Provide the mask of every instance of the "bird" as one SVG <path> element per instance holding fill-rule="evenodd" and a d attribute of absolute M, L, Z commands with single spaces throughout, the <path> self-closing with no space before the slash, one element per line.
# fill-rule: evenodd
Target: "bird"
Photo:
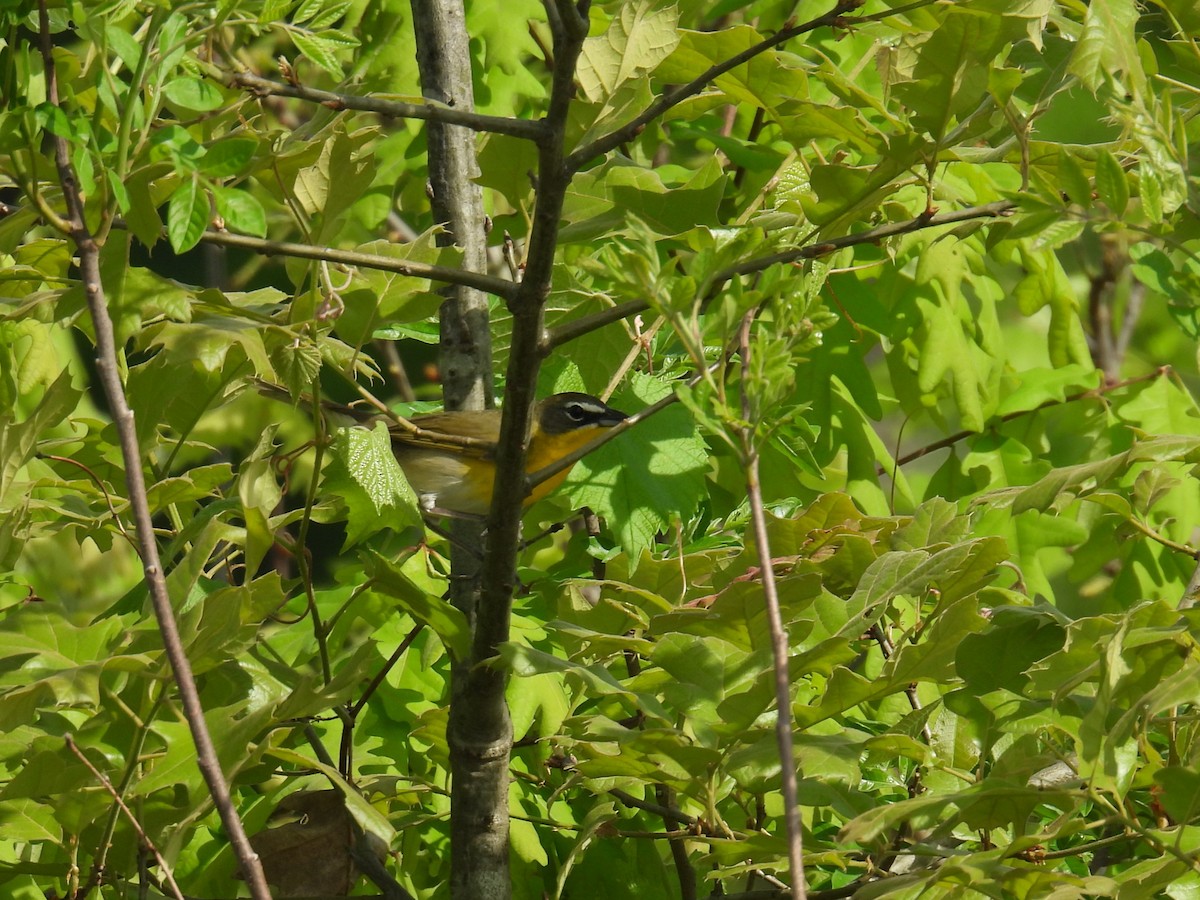
<path fill-rule="evenodd" d="M 321 407 L 337 417 L 347 415 L 359 423 L 371 425 L 380 420 L 387 422 L 394 455 L 426 513 L 454 517 L 479 517 L 487 514 L 491 505 L 495 474 L 495 445 L 499 438 L 502 411 L 494 410 L 442 412 L 418 415 L 407 420 L 419 430 L 411 431 L 384 417 L 352 407 L 322 402 Z M 566 457 L 628 418 L 627 414 L 584 392 L 561 392 L 538 401 L 534 409 L 525 462 L 527 476 Z M 565 479 L 574 463 L 533 486 L 523 502 L 526 508 L 554 491 Z M 277 399 L 292 399 L 282 387 L 259 381 L 259 392 Z M 454 438 L 470 438 L 470 443 L 457 443 Z"/>

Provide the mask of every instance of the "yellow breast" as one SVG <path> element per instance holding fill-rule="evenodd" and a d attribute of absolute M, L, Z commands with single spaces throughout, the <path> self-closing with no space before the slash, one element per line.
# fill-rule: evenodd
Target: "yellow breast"
<path fill-rule="evenodd" d="M 586 426 L 562 434 L 550 435 L 543 433 L 536 435 L 531 442 L 526 461 L 526 474 L 532 474 L 577 450 L 596 438 L 601 430 L 598 426 Z M 571 466 L 535 486 L 525 501 L 526 506 L 541 499 L 549 494 L 562 484 L 573 466 Z"/>

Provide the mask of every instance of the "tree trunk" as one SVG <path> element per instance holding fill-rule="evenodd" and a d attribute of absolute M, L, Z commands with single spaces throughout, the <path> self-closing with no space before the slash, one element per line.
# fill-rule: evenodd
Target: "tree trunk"
<path fill-rule="evenodd" d="M 506 900 L 511 894 L 509 866 L 508 767 L 513 733 L 503 690 L 480 693 L 469 690 L 470 674 L 480 661 L 473 657 L 453 660 L 448 738 L 451 760 L 451 896 L 456 900 Z M 464 251 L 463 269 L 486 272 L 486 240 L 481 188 L 477 185 L 476 133 L 464 128 L 428 122 L 429 191 L 435 220 L 447 228 L 444 242 L 457 244 Z M 440 312 L 440 368 L 446 409 L 483 409 L 492 406 L 492 363 L 487 296 L 476 290 L 451 286 Z M 418 59 L 424 97 L 463 110 L 474 110 L 469 44 L 463 7 L 459 0 L 412 0 Z M 455 523 L 450 598 L 474 626 L 479 595 L 480 526 L 470 521 Z"/>

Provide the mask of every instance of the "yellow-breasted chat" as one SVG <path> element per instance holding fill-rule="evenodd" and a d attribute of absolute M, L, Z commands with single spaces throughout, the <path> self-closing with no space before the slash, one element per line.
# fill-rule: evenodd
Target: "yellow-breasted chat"
<path fill-rule="evenodd" d="M 364 424 L 387 420 L 394 454 L 426 512 L 455 515 L 486 515 L 490 507 L 495 475 L 494 454 L 502 416 L 499 410 L 441 412 L 414 416 L 407 420 L 417 430 L 411 430 L 374 412 L 323 402 L 321 408 L 335 418 L 347 417 Z M 627 418 L 627 414 L 613 408 L 590 394 L 564 391 L 539 401 L 534 410 L 525 464 L 527 476 L 563 459 Z M 549 494 L 565 480 L 571 466 L 534 485 L 525 501 L 526 507 Z M 291 399 L 283 388 L 258 381 L 259 392 L 277 399 Z"/>

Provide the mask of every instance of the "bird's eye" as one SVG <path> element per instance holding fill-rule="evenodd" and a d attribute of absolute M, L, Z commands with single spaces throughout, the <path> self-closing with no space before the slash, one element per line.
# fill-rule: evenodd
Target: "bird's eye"
<path fill-rule="evenodd" d="M 570 403 L 565 408 L 565 413 L 570 420 L 577 423 L 581 423 L 587 420 L 587 414 L 583 406 L 577 403 Z"/>

